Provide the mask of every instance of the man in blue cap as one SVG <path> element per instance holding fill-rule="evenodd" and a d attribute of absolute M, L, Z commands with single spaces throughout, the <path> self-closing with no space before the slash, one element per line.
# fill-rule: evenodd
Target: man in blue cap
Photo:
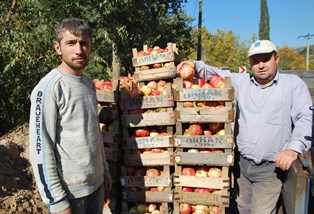
<path fill-rule="evenodd" d="M 241 214 L 252 213 L 257 214 L 276 213 L 276 205 L 281 192 L 283 171 L 288 170 L 291 166 L 292 162 L 297 159 L 298 155 L 311 147 L 312 123 L 312 112 L 308 110 L 312 103 L 311 97 L 305 82 L 296 75 L 280 73 L 277 69 L 280 58 L 276 47 L 270 40 L 259 40 L 251 45 L 248 54 L 252 71 L 252 74 L 246 74 L 232 73 L 227 70 L 221 70 L 215 67 L 210 66 L 201 61 L 187 61 L 183 62 L 177 66 L 178 73 L 183 63 L 188 63 L 195 67 L 197 77 L 201 78 L 208 81 L 214 73 L 222 77 L 231 76 L 233 88 L 234 88 L 237 101 L 237 119 L 235 136 L 237 148 L 239 152 L 239 163 L 240 174 L 237 182 L 239 189 L 238 191 L 237 202 L 238 209 Z"/>

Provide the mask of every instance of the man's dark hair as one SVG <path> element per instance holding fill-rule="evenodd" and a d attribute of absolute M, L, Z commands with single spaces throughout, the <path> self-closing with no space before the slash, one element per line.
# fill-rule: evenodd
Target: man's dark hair
<path fill-rule="evenodd" d="M 56 41 L 60 42 L 61 41 L 63 32 L 67 31 L 67 30 L 72 34 L 78 36 L 88 36 L 91 40 L 92 38 L 92 32 L 90 27 L 84 20 L 77 18 L 65 18 L 59 23 L 55 29 L 56 39 Z"/>

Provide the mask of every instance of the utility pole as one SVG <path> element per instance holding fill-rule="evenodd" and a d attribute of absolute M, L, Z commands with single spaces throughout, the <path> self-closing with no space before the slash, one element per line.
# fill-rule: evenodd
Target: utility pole
<path fill-rule="evenodd" d="M 197 56 L 197 60 L 202 60 L 202 0 L 199 0 L 199 8 L 198 25 L 198 41 Z"/>
<path fill-rule="evenodd" d="M 302 38 L 306 38 L 307 40 L 307 47 L 306 62 L 307 70 L 309 70 L 309 41 L 311 38 L 312 36 L 313 38 L 314 34 L 311 34 L 307 33 L 307 35 L 299 36 L 298 35 L 297 39 Z"/>

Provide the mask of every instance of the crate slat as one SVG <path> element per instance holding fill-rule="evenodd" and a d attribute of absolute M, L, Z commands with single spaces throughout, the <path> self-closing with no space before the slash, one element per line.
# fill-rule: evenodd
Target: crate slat
<path fill-rule="evenodd" d="M 229 188 L 230 186 L 230 182 L 228 177 L 218 178 L 195 176 L 194 176 L 174 175 L 173 180 L 174 185 L 176 186 L 180 186 L 204 188 L 223 189 Z"/>
<path fill-rule="evenodd" d="M 158 153 L 152 154 L 154 153 L 144 154 L 125 154 L 124 157 L 124 164 L 127 166 L 149 166 L 168 165 L 173 165 L 174 163 L 173 157 L 173 153 L 165 152 L 163 153 Z"/>
<path fill-rule="evenodd" d="M 200 165 L 221 166 L 228 166 L 233 165 L 234 161 L 234 154 L 232 153 L 214 153 L 216 154 L 208 153 L 201 153 L 181 152 L 175 152 L 175 160 L 176 164 L 185 165 Z"/>
<path fill-rule="evenodd" d="M 141 70 L 138 68 L 136 68 L 133 76 L 136 81 L 139 82 L 155 80 L 166 79 L 170 79 L 178 76 L 176 69 L 176 67 L 173 62 L 168 63 L 170 64 L 169 66 L 165 66 L 160 68 L 149 69 L 145 70 Z"/>
<path fill-rule="evenodd" d="M 123 191 L 122 193 L 122 197 L 124 201 L 131 202 L 156 202 L 154 203 L 163 202 L 173 202 L 173 191 L 169 188 L 167 188 L 163 191 L 158 192 L 144 191 L 133 191 L 135 192 L 129 191 Z"/>
<path fill-rule="evenodd" d="M 147 113 L 139 114 L 135 114 L 121 115 L 121 125 L 127 127 L 135 127 L 154 126 L 161 126 L 174 125 L 175 123 L 175 119 L 174 112 L 172 111 L 167 111 L 169 112 Z"/>
<path fill-rule="evenodd" d="M 234 119 L 234 110 L 229 107 L 221 107 L 217 108 L 199 108 L 200 112 L 199 113 L 193 108 L 176 108 L 174 112 L 175 112 L 175 116 L 177 121 L 182 122 L 197 122 L 201 123 L 210 122 L 232 122 Z"/>

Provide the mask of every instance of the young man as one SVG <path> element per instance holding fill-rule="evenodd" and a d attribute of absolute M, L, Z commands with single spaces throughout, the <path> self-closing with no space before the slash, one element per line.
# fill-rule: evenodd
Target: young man
<path fill-rule="evenodd" d="M 54 43 L 54 48 L 62 60 L 60 65 L 48 73 L 37 85 L 33 90 L 31 97 L 29 144 L 31 161 L 37 185 L 43 199 L 51 213 L 67 214 L 72 213 L 102 213 L 105 194 L 110 191 L 112 183 L 104 153 L 104 149 L 99 125 L 95 87 L 92 81 L 83 74 L 83 68 L 87 65 L 92 48 L 92 36 L 90 27 L 83 20 L 75 18 L 66 18 L 56 27 L 56 39 Z"/>
<path fill-rule="evenodd" d="M 239 160 L 240 175 L 237 181 L 239 188 L 237 200 L 238 209 L 241 214 L 252 213 L 270 214 L 276 212 L 276 204 L 280 195 L 282 184 L 282 175 L 284 171 L 289 169 L 293 161 L 297 159 L 298 155 L 311 147 L 311 136 L 312 112 L 308 110 L 312 103 L 310 93 L 305 83 L 298 76 L 290 74 L 283 74 L 276 70 L 280 59 L 277 48 L 271 41 L 265 40 L 259 40 L 250 46 L 248 56 L 252 69 L 252 74 L 245 74 L 233 73 L 210 66 L 201 61 L 189 61 L 183 62 L 177 66 L 178 73 L 183 63 L 189 63 L 195 67 L 197 76 L 208 81 L 213 74 L 217 74 L 223 77 L 227 76 L 231 76 L 232 84 L 234 88 L 237 101 L 237 126 L 235 135 L 236 139 L 236 144 L 240 155 Z"/>

